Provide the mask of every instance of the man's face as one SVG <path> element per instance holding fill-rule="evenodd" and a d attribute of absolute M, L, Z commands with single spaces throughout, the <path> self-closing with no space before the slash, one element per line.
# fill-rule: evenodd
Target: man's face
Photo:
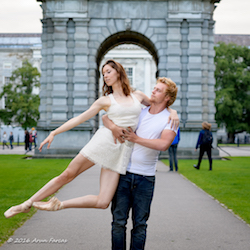
<path fill-rule="evenodd" d="M 150 100 L 152 101 L 150 102 L 157 103 L 163 103 L 163 102 L 167 104 L 167 103 L 170 98 L 167 96 L 166 95 L 167 85 L 163 83 L 160 83 L 160 82 L 156 84 L 152 92 Z"/>

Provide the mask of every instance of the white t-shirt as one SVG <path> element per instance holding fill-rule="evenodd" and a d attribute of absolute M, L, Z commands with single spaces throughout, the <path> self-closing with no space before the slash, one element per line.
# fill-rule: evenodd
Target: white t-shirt
<path fill-rule="evenodd" d="M 159 113 L 155 114 L 150 114 L 149 111 L 150 107 L 146 107 L 148 108 L 143 109 L 140 114 L 138 126 L 136 130 L 136 134 L 140 137 L 148 139 L 159 139 L 163 130 L 167 129 L 172 130 L 177 134 L 177 130 L 171 129 L 170 126 L 170 122 L 168 125 L 168 118 L 170 114 L 167 109 L 165 109 Z M 128 172 L 148 176 L 155 176 L 156 165 L 160 151 L 152 149 L 142 146 L 138 144 L 134 144 L 134 146 L 130 160 L 127 169 Z"/>

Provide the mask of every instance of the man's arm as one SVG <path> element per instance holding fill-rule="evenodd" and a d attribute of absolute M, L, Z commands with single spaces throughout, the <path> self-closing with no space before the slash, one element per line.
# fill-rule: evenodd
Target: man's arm
<path fill-rule="evenodd" d="M 131 128 L 130 127 L 129 131 L 124 131 L 125 135 L 124 136 L 126 140 L 133 142 L 152 149 L 163 151 L 167 150 L 172 143 L 176 135 L 176 134 L 174 131 L 166 129 L 162 131 L 161 137 L 158 139 L 148 139 L 142 138 L 138 136 L 133 132 Z"/>
<path fill-rule="evenodd" d="M 174 139 L 176 135 L 174 131 L 165 129 L 162 133 L 160 139 L 147 139 L 139 137 L 130 129 L 130 131 L 127 131 L 127 130 L 116 125 L 109 119 L 107 115 L 103 115 L 102 118 L 103 123 L 105 127 L 111 130 L 114 138 L 114 142 L 116 145 L 116 141 L 117 139 L 120 143 L 124 143 L 125 139 L 139 144 L 146 147 L 157 150 L 164 151 L 168 149 Z M 177 114 L 177 117 L 178 123 L 179 125 L 179 119 Z M 177 113 L 176 114 L 178 113 L 174 110 L 173 111 Z"/>

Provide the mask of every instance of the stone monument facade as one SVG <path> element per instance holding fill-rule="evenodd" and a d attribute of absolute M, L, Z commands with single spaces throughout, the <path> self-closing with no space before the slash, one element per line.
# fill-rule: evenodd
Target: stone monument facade
<path fill-rule="evenodd" d="M 113 0 L 109 1 L 89 0 L 37 0 L 42 2 L 43 16 L 42 22 L 43 26 L 42 39 L 42 60 L 40 119 L 38 125 L 38 139 L 39 143 L 54 129 L 69 119 L 85 111 L 98 97 L 99 66 L 102 58 L 108 51 L 118 45 L 126 43 L 139 45 L 150 53 L 156 62 L 157 70 L 157 76 L 167 76 L 177 83 L 179 90 L 177 99 L 173 107 L 178 110 L 181 123 L 181 141 L 179 147 L 184 158 L 191 155 L 197 140 L 202 121 L 206 120 L 212 124 L 215 133 L 217 128 L 214 118 L 215 112 L 214 101 L 215 97 L 214 88 L 215 81 L 214 76 L 214 41 L 213 30 L 214 24 L 213 17 L 214 3 L 220 0 L 175 0 L 129 1 Z M 74 129 L 59 135 L 54 140 L 50 150 L 44 149 L 42 153 L 36 152 L 36 156 L 58 156 L 75 155 L 89 140 L 98 127 L 98 116 Z M 214 144 L 216 144 L 216 132 L 214 136 Z"/>

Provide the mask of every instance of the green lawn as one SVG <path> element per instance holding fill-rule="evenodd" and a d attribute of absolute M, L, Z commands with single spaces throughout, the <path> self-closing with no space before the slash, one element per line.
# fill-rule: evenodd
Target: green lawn
<path fill-rule="evenodd" d="M 228 144 L 220 144 L 219 142 L 218 146 L 221 147 L 238 147 L 238 144 L 232 144 L 234 143 Z M 250 144 L 239 144 L 239 147 L 249 147 L 250 145 Z"/>
<path fill-rule="evenodd" d="M 0 155 L 0 191 L 1 195 L 0 200 L 0 245 L 11 236 L 16 229 L 35 212 L 33 208 L 29 214 L 19 214 L 11 218 L 6 219 L 3 214 L 10 206 L 19 204 L 26 200 L 40 188 L 49 180 L 63 171 L 67 166 L 71 159 L 24 159 L 24 156 L 16 155 Z M 213 171 L 208 171 L 208 160 L 202 160 L 201 169 L 197 170 L 193 168 L 193 164 L 197 164 L 197 160 L 179 160 L 179 172 L 204 190 L 232 210 L 250 225 L 250 157 L 230 157 L 228 161 L 222 160 L 213 160 Z M 168 160 L 165 161 L 168 165 Z"/>
<path fill-rule="evenodd" d="M 26 200 L 45 184 L 49 180 L 61 173 L 67 166 L 71 159 L 24 159 L 25 156 L 15 155 L 0 155 L 0 215 L 0 245 L 12 235 L 14 231 L 28 219 L 35 212 L 33 208 L 29 214 L 23 213 L 19 214 L 11 218 L 6 219 L 3 214 L 10 206 L 14 205 L 19 204 Z"/>
<path fill-rule="evenodd" d="M 193 164 L 197 164 L 197 160 L 179 160 L 179 173 L 181 174 L 194 183 L 206 192 L 222 203 L 228 207 L 228 209 L 232 209 L 234 213 L 238 215 L 245 221 L 250 225 L 250 157 L 229 157 L 228 160 L 213 160 L 213 171 L 208 171 L 209 167 L 208 160 L 203 160 L 201 164 L 200 170 L 193 169 Z M 168 159 L 166 163 L 168 166 Z"/>

